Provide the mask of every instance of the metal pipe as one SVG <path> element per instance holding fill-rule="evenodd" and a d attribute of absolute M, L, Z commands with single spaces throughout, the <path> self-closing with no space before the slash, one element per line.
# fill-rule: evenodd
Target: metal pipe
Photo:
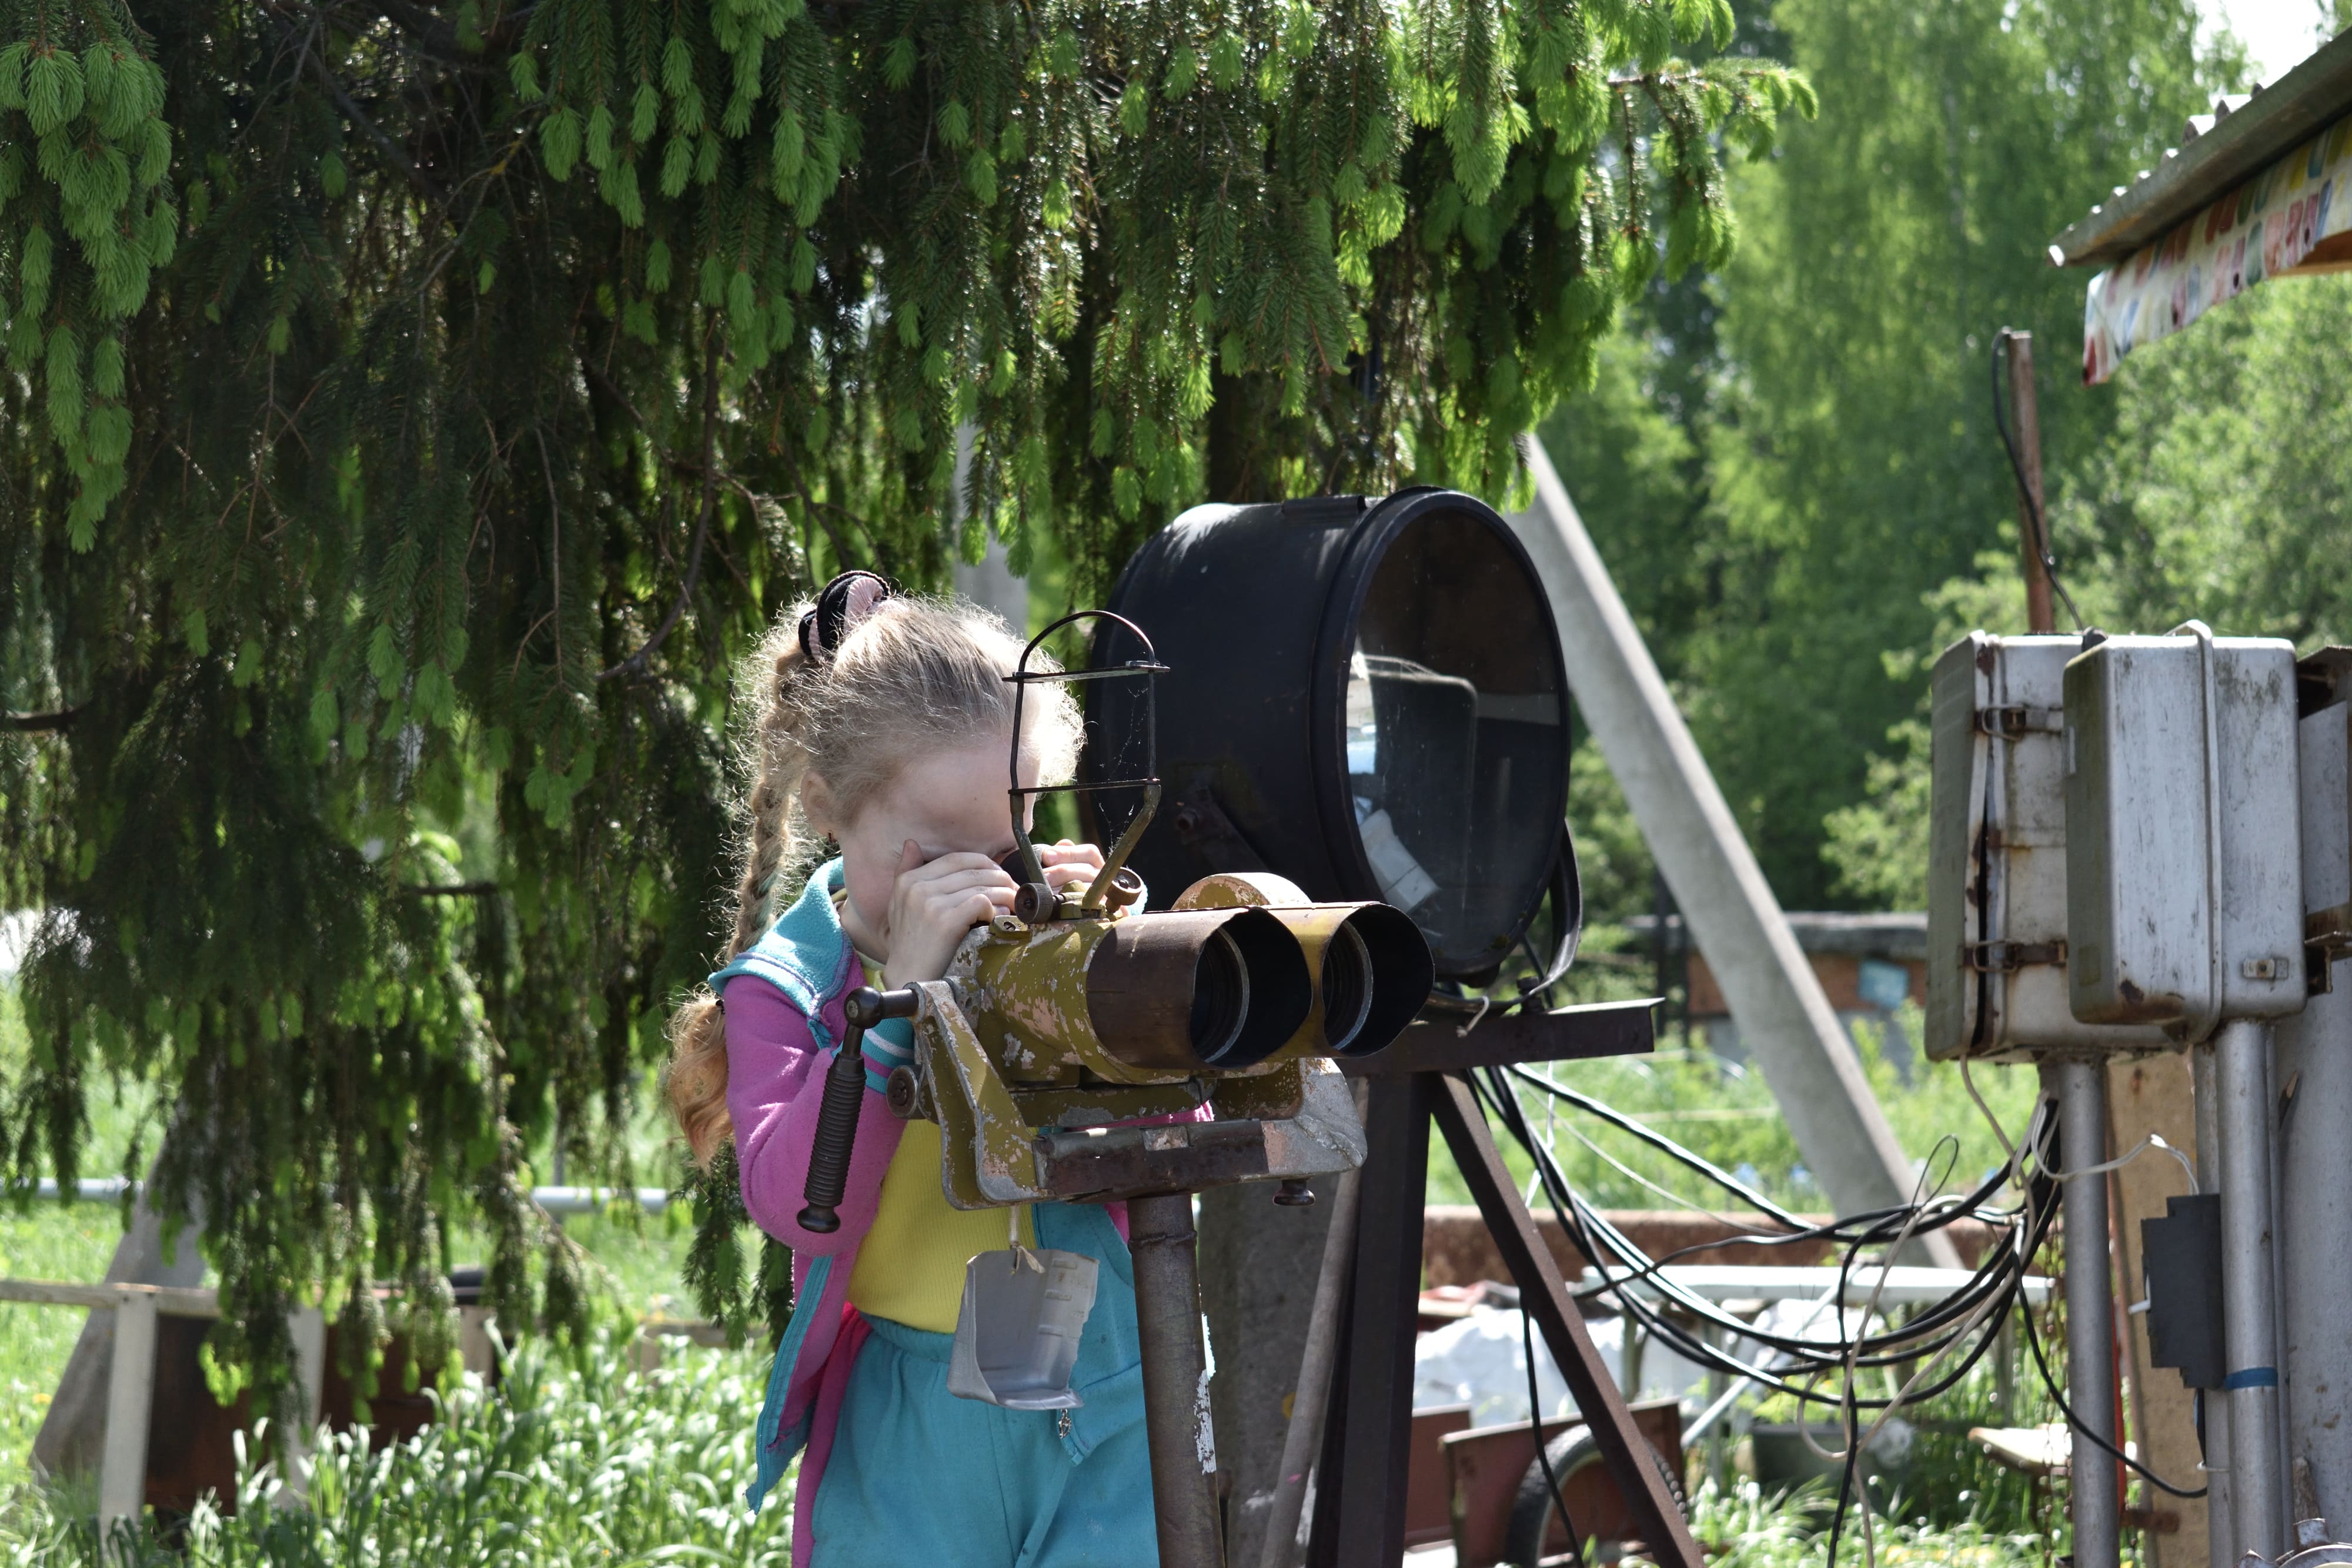
<path fill-rule="evenodd" d="M 2216 1121 L 2220 1159 L 2226 1388 L 2231 1441 L 2233 1540 L 2225 1562 L 2233 1562 L 2248 1551 L 2275 1562 L 2288 1541 L 2276 1342 L 2273 1232 L 2269 1065 L 2273 1030 L 2265 1020 L 2231 1019 L 2215 1036 Z"/>
<path fill-rule="evenodd" d="M 1321 1442 L 1338 1341 L 1338 1326 L 1346 1282 L 1352 1267 L 1360 1176 L 1352 1170 L 1340 1175 L 1334 1186 L 1332 1214 L 1312 1307 L 1263 1548 L 1260 1568 L 1288 1568 L 1299 1559 L 1298 1530 L 1308 1474 Z"/>
<path fill-rule="evenodd" d="M 2046 1064 L 2044 1071 L 2059 1100 L 2062 1163 L 2068 1176 L 2062 1194 L 2065 1244 L 2064 1293 L 2067 1311 L 2069 1404 L 2080 1422 L 2073 1432 L 2070 1472 L 2075 1568 L 2116 1568 L 2119 1562 L 2119 1466 L 2098 1438 L 2120 1448 L 2114 1416 L 2116 1398 L 2109 1216 L 2105 1173 L 2076 1176 L 2104 1163 L 2106 1157 L 2106 1103 L 2105 1067 L 2092 1060 L 2065 1060 Z"/>
<path fill-rule="evenodd" d="M 1190 1193 L 1176 1193 L 1129 1199 L 1128 1207 L 1155 1518 L 1160 1568 L 1223 1568 L 1223 1554 L 1215 1493 L 1215 1458 L 1209 1404 L 1209 1377 L 1202 1327 L 1195 1233 Z"/>
<path fill-rule="evenodd" d="M 2314 954 L 2312 965 L 2334 965 L 2332 989 L 2310 997 L 2303 1012 L 2280 1020 L 2273 1071 L 2279 1083 L 2277 1257 L 2283 1329 L 2279 1344 L 2292 1492 L 2307 1474 L 2313 1500 L 2294 1504 L 2297 1519 L 2315 1513 L 2338 1522 L 2352 1519 L 2352 1335 L 2345 1332 L 2346 1303 L 2352 1301 L 2352 971 L 2333 954 Z M 2308 716 L 2299 723 L 2304 904 L 2308 917 L 2352 901 L 2352 706 L 2339 701 Z"/>
<path fill-rule="evenodd" d="M 2234 1496 L 2229 1409 L 2225 1399 L 2219 1390 L 2201 1390 L 2198 1396 L 2201 1419 L 2200 1437 L 2207 1487 L 2208 1563 L 2225 1565 L 2234 1562 Z M 2201 1190 L 2217 1190 L 2221 1168 L 2218 1107 L 2219 1094 L 2214 1046 L 2209 1041 L 2191 1046 L 2189 1053 L 2196 1127 L 2196 1166 Z"/>

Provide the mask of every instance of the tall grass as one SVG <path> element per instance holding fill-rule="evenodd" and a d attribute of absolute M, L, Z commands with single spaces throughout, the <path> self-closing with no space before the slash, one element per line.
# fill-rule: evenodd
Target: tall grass
<path fill-rule="evenodd" d="M 360 1431 L 330 1437 L 308 1463 L 309 1498 L 305 1506 L 272 1506 L 283 1477 L 276 1466 L 254 1463 L 242 1469 L 234 1515 L 207 1505 L 167 1532 L 152 1520 L 119 1540 L 112 1562 L 129 1568 L 552 1568 L 589 1563 L 608 1568 L 688 1563 L 764 1568 L 789 1561 L 789 1483 L 758 1521 L 749 1519 L 740 1499 L 752 1470 L 750 1441 L 765 1369 L 753 1353 L 690 1350 L 652 1375 L 635 1374 L 621 1345 L 599 1341 L 576 1368 L 535 1347 L 517 1355 L 500 1390 L 470 1380 L 448 1399 L 443 1419 L 409 1441 L 379 1450 Z M 1712 1568 L 1826 1568 L 1826 1496 L 1819 1484 L 1777 1497 L 1743 1479 L 1725 1490 L 1703 1485 L 1693 1497 L 1693 1532 L 1708 1546 Z M 1878 1567 L 2047 1568 L 2053 1543 L 1983 1514 L 1947 1523 L 1877 1521 L 1871 1555 Z M 0 1516 L 0 1568 L 100 1568 L 99 1542 L 87 1511 L 65 1497 L 24 1488 Z M 1858 1519 L 1849 1514 L 1839 1559 L 1850 1566 L 1865 1561 Z"/>
<path fill-rule="evenodd" d="M 1818 1485 L 1778 1495 L 1765 1493 L 1751 1480 L 1742 1480 L 1723 1490 L 1705 1485 L 1692 1496 L 1691 1520 L 1694 1535 L 1707 1550 L 1709 1568 L 1827 1568 L 1828 1542 L 1823 1531 L 1829 1501 Z M 1981 1516 L 1946 1525 L 1877 1521 L 1867 1556 L 1881 1568 L 2048 1568 L 2053 1545 L 2038 1535 L 2002 1529 L 1998 1522 Z M 1839 1550 L 1840 1563 L 1853 1568 L 1866 1561 L 1858 1519 L 1850 1513 Z"/>
<path fill-rule="evenodd" d="M 284 1476 L 248 1449 L 232 1514 L 208 1502 L 168 1530 L 152 1518 L 118 1542 L 112 1562 L 142 1568 L 534 1568 L 592 1563 L 610 1568 L 686 1562 L 760 1568 L 790 1561 L 789 1482 L 757 1521 L 748 1515 L 741 1496 L 753 1473 L 751 1441 L 767 1368 L 756 1353 L 688 1349 L 649 1375 L 634 1372 L 624 1342 L 603 1338 L 573 1366 L 541 1348 L 526 1348 L 511 1361 L 502 1388 L 488 1389 L 472 1377 L 446 1399 L 441 1418 L 407 1442 L 375 1449 L 363 1430 L 328 1436 L 307 1463 L 307 1506 L 272 1506 Z M 25 1487 L 0 1518 L 0 1568 L 98 1568 L 99 1538 L 87 1512 L 68 1497 Z"/>

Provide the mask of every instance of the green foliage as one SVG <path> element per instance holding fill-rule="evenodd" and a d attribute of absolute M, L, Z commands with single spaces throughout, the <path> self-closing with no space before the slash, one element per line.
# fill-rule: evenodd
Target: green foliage
<path fill-rule="evenodd" d="M 150 57 L 129 6 L 115 2 L 64 9 L 18 0 L 0 9 L 0 283 L 14 273 L 15 290 L 0 287 L 5 360 L 11 371 L 43 389 L 41 416 L 73 487 L 62 521 L 77 549 L 90 548 L 97 524 L 123 487 L 133 427 L 122 373 L 126 322 L 147 301 L 153 270 L 172 262 L 180 220 L 165 175 L 173 156 L 163 74 Z"/>
<path fill-rule="evenodd" d="M 671 1352 L 659 1372 L 636 1375 L 627 1346 L 599 1339 L 576 1372 L 536 1350 L 515 1358 L 497 1391 L 471 1379 L 444 1404 L 441 1417 L 409 1442 L 372 1449 L 363 1430 L 330 1436 L 313 1454 L 306 1507 L 272 1506 L 281 1472 L 252 1451 L 240 1473 L 233 1516 L 201 1502 L 181 1535 L 165 1536 L 149 1521 L 105 1559 L 151 1568 L 264 1568 L 362 1561 L 387 1568 L 436 1568 L 459 1563 L 525 1568 L 592 1561 L 641 1563 L 695 1559 L 760 1568 L 790 1561 L 789 1511 L 772 1507 L 754 1521 L 740 1500 L 754 1472 L 751 1447 L 766 1371 L 751 1355 L 689 1348 Z M 91 1563 L 100 1561 L 93 1522 L 53 1495 L 27 1493 L 0 1525 L 0 1564 Z"/>
<path fill-rule="evenodd" d="M 967 4 L 965 0 L 541 0 L 399 4 L 0 0 L 0 283 L 10 369 L 0 392 L 0 905 L 45 911 L 24 984 L 32 1048 L 0 1095 L 8 1178 L 77 1173 L 91 1092 L 113 1077 L 155 1085 L 161 1198 L 195 1212 L 231 1310 L 218 1349 L 273 1387 L 288 1368 L 284 1309 L 315 1294 L 370 1339 L 375 1281 L 396 1281 L 428 1341 L 451 1221 L 481 1227 L 502 1319 L 581 1323 L 581 1260 L 527 1200 L 529 1150 L 618 1183 L 637 1178 L 623 1132 L 663 1052 L 662 1017 L 709 964 L 728 831 L 729 662 L 793 596 L 849 564 L 929 586 L 996 531 L 1092 600 L 1150 528 L 1202 497 L 1438 480 L 1498 492 L 1514 474 L 1510 439 L 1589 371 L 1618 303 L 1656 272 L 1721 266 L 1731 240 L 1717 141 L 1757 153 L 1810 89 L 1777 63 L 1703 53 L 1729 35 L 1722 0 L 1664 6 L 1606 0 Z M 733 1314 L 781 1310 L 782 1254 L 698 1260 L 697 1291 Z"/>
<path fill-rule="evenodd" d="M 2352 640 L 2352 595 L 2338 567 L 2352 534 L 2352 421 L 2338 390 L 2352 359 L 2341 329 L 2352 309 L 2352 290 L 2342 277 L 2287 278 L 2263 285 L 2200 321 L 2195 329 L 2132 354 L 2110 388 L 2116 403 L 2116 437 L 2054 508 L 2070 532 L 2096 549 L 2086 610 L 2116 629 L 2159 631 L 2194 615 L 2234 634 L 2284 636 L 2305 647 Z"/>
<path fill-rule="evenodd" d="M 1911 875 L 1856 876 L 1844 852 L 1824 860 L 1825 816 L 1885 797 L 1895 782 L 1870 761 L 1904 754 L 1888 731 L 1915 716 L 1926 666 L 1885 659 L 1933 653 L 1943 616 L 1934 594 L 1953 579 L 1974 579 L 2015 517 L 2014 486 L 1991 421 L 1990 360 L 1993 333 L 2005 324 L 2034 331 L 2045 464 L 2053 497 L 2107 470 L 2120 403 L 2076 377 L 2084 274 L 2049 267 L 2047 243 L 2111 187 L 2154 165 L 2207 89 L 2234 82 L 2242 65 L 2227 38 L 2200 57 L 2197 7 L 2184 0 L 2123 7 L 2070 0 L 1972 0 L 1925 8 L 1887 0 L 1780 0 L 1754 40 L 1828 88 L 1819 120 L 1789 127 L 1774 157 L 1734 171 L 1739 253 L 1714 276 L 1650 292 L 1631 329 L 1604 348 L 1596 390 L 1562 405 L 1545 435 L 1775 888 L 1792 908 L 1891 899 Z M 2084 570 L 2088 511 L 2055 509 L 2058 555 Z M 2100 498 L 2102 523 L 2126 531 L 2120 486 Z"/>

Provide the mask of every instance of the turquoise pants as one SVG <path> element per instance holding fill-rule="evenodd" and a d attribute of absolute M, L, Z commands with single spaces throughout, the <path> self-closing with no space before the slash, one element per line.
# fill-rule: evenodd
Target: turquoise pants
<path fill-rule="evenodd" d="M 1062 1412 L 1012 1411 L 954 1396 L 944 1387 L 952 1337 L 872 1318 L 872 1334 L 858 1354 L 813 1512 L 814 1568 L 1154 1568 L 1158 1562 L 1145 1427 L 1136 1419 L 1104 1436 L 1081 1460 L 1073 1458 L 1062 1435 Z"/>

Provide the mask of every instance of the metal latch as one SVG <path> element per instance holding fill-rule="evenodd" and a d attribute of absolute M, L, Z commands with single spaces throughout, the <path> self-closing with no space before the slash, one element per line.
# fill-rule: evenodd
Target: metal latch
<path fill-rule="evenodd" d="M 2052 965 L 2063 966 L 2066 961 L 2066 944 L 2063 939 L 2045 943 L 2026 943 L 2000 940 L 1963 945 L 1962 956 L 1964 967 L 1980 972 L 2004 973 L 2030 966 Z"/>
<path fill-rule="evenodd" d="M 2014 705 L 1983 708 L 1975 713 L 1975 726 L 1980 732 L 1995 737 L 2007 739 L 2031 733 L 2060 733 L 2063 727 L 2063 709 L 2058 707 Z"/>

